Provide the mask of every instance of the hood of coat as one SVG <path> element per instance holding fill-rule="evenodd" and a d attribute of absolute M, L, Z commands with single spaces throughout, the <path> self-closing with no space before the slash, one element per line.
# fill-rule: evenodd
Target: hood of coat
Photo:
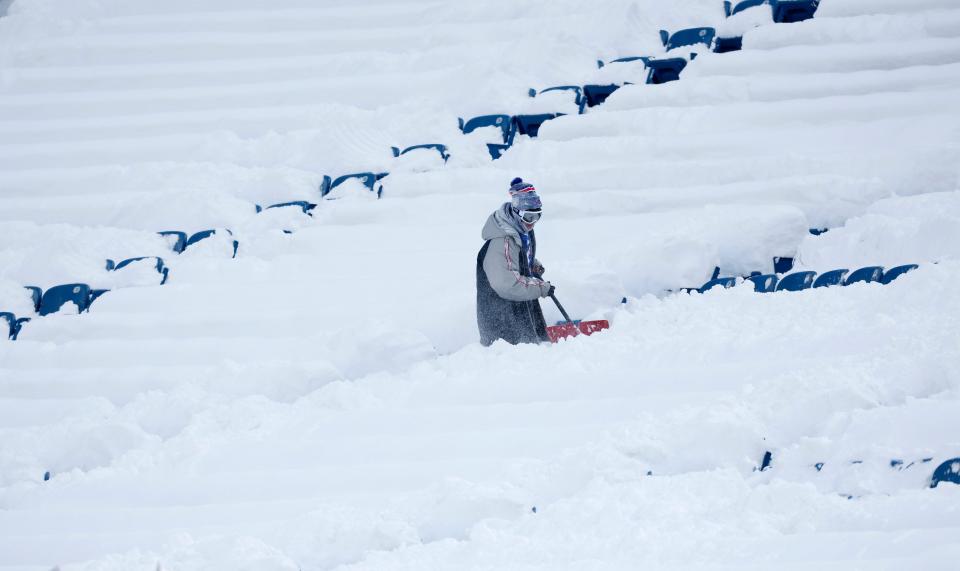
<path fill-rule="evenodd" d="M 521 244 L 520 233 L 521 235 L 520 224 L 514 215 L 512 209 L 510 202 L 503 205 L 489 216 L 482 230 L 482 238 L 485 240 L 502 237 L 511 237 L 517 244 Z"/>

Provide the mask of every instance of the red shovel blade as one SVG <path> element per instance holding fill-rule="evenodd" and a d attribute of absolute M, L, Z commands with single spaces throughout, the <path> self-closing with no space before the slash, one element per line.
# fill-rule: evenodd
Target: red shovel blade
<path fill-rule="evenodd" d="M 564 338 L 576 336 L 582 334 L 588 336 L 596 332 L 610 328 L 608 320 L 596 320 L 594 321 L 582 321 L 578 323 L 568 323 L 552 326 L 548 326 L 546 329 L 549 339 L 553 344 Z"/>

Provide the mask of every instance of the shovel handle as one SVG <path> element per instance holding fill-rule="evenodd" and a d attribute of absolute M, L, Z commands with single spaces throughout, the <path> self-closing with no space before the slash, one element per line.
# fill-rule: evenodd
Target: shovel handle
<path fill-rule="evenodd" d="M 550 297 L 556 305 L 559 310 L 565 319 L 569 323 L 573 323 L 569 316 L 554 294 L 550 294 L 549 298 Z"/>

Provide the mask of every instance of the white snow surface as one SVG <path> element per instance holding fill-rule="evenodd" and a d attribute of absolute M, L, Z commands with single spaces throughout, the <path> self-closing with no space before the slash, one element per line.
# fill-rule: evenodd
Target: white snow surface
<path fill-rule="evenodd" d="M 776 25 L 762 9 L 725 23 L 720 0 L 487 0 L 467 3 L 430 0 L 4 0 L 0 5 L 0 310 L 33 317 L 16 341 L 0 340 L 0 571 L 231 571 L 457 569 L 956 569 L 960 558 L 960 485 L 927 486 L 934 467 L 960 454 L 960 9 L 955 0 L 823 0 L 814 20 Z M 485 217 L 502 203 L 514 175 L 535 183 L 546 209 L 538 228 L 539 254 L 563 304 L 577 317 L 610 319 L 611 330 L 547 346 L 479 345 L 475 319 L 475 262 Z M 456 117 L 572 110 L 569 93 L 528 98 L 527 89 L 605 80 L 638 68 L 596 69 L 596 59 L 664 54 L 656 31 L 706 25 L 745 32 L 742 52 L 698 55 L 676 83 L 623 86 L 602 106 L 546 122 L 536 140 L 523 137 L 496 163 L 486 155 L 491 130 L 461 136 Z M 748 284 L 703 294 L 669 293 L 705 282 L 716 265 L 725 276 L 772 270 L 772 256 L 794 256 L 801 270 L 920 264 L 895 282 L 758 295 Z M 77 282 L 111 290 L 83 314 L 34 315 L 24 286 Z M 360 171 L 388 172 L 381 201 L 353 182 L 321 201 L 320 179 Z M 156 230 L 217 231 L 178 256 Z M 103 261 L 159 255 L 171 270 L 165 286 L 149 260 L 107 273 Z M 389 148 L 443 142 L 453 154 L 448 163 L 425 151 L 394 159 Z M 319 202 L 311 218 L 296 208 L 255 209 L 291 199 Z M 774 454 L 770 469 L 757 471 L 765 450 Z M 560 313 L 545 302 L 548 322 Z"/>

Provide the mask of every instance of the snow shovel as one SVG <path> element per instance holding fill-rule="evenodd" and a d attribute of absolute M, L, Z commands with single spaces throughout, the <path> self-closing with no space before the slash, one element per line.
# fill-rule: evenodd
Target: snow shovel
<path fill-rule="evenodd" d="M 582 334 L 588 336 L 596 332 L 610 328 L 608 320 L 576 321 L 571 320 L 569 316 L 553 293 L 549 296 L 554 302 L 566 321 L 566 323 L 546 327 L 547 335 L 552 343 L 556 343 L 561 339 L 576 336 Z"/>

